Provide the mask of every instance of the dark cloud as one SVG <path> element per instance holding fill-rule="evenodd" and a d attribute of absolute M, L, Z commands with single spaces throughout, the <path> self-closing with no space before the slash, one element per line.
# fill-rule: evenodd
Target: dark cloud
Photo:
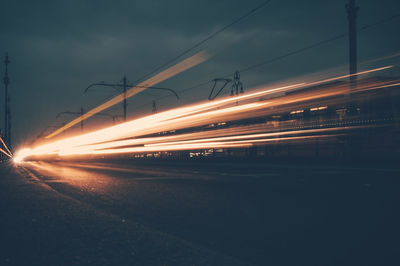
<path fill-rule="evenodd" d="M 64 119 L 55 119 L 56 113 L 67 110 L 78 110 L 82 105 L 87 109 L 101 102 L 114 92 L 105 90 L 82 94 L 83 89 L 92 82 L 103 81 L 118 82 L 124 74 L 134 81 L 261 3 L 261 0 L 236 1 L 223 0 L 217 1 L 174 0 L 166 1 L 82 1 L 21 1 L 1 0 L 0 33 L 0 53 L 8 51 L 12 62 L 10 68 L 14 141 L 19 143 L 32 138 L 49 125 L 61 123 Z M 225 31 L 202 46 L 213 54 L 212 59 L 205 63 L 165 82 L 161 85 L 181 90 L 191 86 L 297 49 L 347 31 L 347 20 L 344 6 L 347 0 L 315 1 L 273 0 L 270 4 L 250 17 Z M 248 87 L 289 78 L 323 69 L 347 65 L 347 43 L 345 38 L 242 74 L 244 84 Z M 398 50 L 400 39 L 398 33 L 399 19 L 359 33 L 359 58 L 363 60 L 389 54 Z M 359 0 L 360 10 L 358 21 L 359 25 L 365 25 L 400 12 L 400 3 L 396 0 Z M 129 101 L 129 117 L 150 111 L 152 99 L 166 94 L 148 91 Z M 210 88 L 206 86 L 183 94 L 180 104 L 195 100 L 206 99 Z M 176 105 L 174 98 L 167 98 L 159 102 L 161 109 Z M 120 113 L 120 105 L 107 111 L 111 113 Z M 0 128 L 3 124 L 3 115 L 0 116 Z M 1 96 L 0 110 L 4 110 Z"/>

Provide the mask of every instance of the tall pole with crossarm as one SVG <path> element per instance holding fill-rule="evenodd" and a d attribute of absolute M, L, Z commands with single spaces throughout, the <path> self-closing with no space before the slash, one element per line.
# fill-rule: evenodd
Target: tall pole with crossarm
<path fill-rule="evenodd" d="M 356 24 L 357 14 L 359 10 L 359 6 L 356 6 L 355 0 L 348 0 L 346 7 L 348 18 L 349 41 L 349 70 L 351 87 L 355 87 L 357 82 L 357 76 L 353 74 L 357 74 L 357 31 Z"/>
<path fill-rule="evenodd" d="M 118 93 L 122 93 L 123 97 L 124 97 L 123 104 L 123 118 L 125 122 L 127 118 L 127 89 L 129 88 L 138 87 L 156 90 L 162 90 L 171 92 L 178 100 L 179 98 L 178 94 L 173 90 L 168 88 L 153 87 L 155 86 L 153 86 L 145 87 L 132 84 L 129 84 L 127 79 L 125 75 L 122 81 L 123 81 L 121 85 L 121 83 L 115 84 L 113 84 L 102 82 L 90 84 L 84 91 L 84 95 L 91 87 L 96 86 L 104 86 L 114 88 Z"/>

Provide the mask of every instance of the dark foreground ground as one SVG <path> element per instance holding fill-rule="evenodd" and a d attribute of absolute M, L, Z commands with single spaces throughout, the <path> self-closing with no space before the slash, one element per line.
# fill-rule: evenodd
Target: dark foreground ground
<path fill-rule="evenodd" d="M 357 165 L 294 163 L 205 162 L 137 161 L 113 163 L 97 162 L 30 162 L 18 167 L 7 164 L 0 165 L 0 192 L 1 234 L 0 265 L 244 265 L 248 264 L 269 265 L 400 265 L 400 166 Z"/>

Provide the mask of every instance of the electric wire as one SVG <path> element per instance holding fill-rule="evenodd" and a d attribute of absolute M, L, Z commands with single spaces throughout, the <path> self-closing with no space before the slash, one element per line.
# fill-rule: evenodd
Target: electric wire
<path fill-rule="evenodd" d="M 241 73 L 246 72 L 251 70 L 283 59 L 292 56 L 312 49 L 322 45 L 328 43 L 341 39 L 348 36 L 348 32 L 345 32 L 332 37 L 327 39 L 322 40 L 312 44 L 287 53 L 258 63 L 244 68 L 237 71 Z M 389 17 L 381 19 L 373 23 L 365 25 L 356 30 L 360 32 L 379 25 L 389 22 L 400 17 L 400 13 L 397 13 Z M 210 84 L 214 81 L 209 79 L 209 81 L 203 82 L 192 86 L 182 90 L 178 91 L 181 94 L 194 89 Z M 223 78 L 232 76 L 234 72 L 225 75 L 221 77 Z M 170 97 L 171 96 L 167 95 L 158 98 L 158 100 Z"/>
<path fill-rule="evenodd" d="M 176 61 L 180 58 L 197 48 L 203 44 L 216 36 L 227 29 L 238 23 L 256 12 L 270 3 L 273 0 L 268 0 L 266 1 L 265 1 L 261 4 L 251 10 L 247 13 L 238 18 L 230 23 L 211 34 L 204 39 L 194 45 L 168 61 L 155 69 L 136 81 L 134 82 L 136 83 L 144 79 L 160 70 Z"/>

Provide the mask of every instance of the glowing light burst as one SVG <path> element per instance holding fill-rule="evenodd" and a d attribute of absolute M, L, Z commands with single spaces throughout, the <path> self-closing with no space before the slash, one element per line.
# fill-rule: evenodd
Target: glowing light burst
<path fill-rule="evenodd" d="M 264 124 L 249 126 L 234 126 L 223 129 L 218 128 L 205 131 L 195 130 L 199 127 L 205 127 L 214 123 L 239 120 L 273 114 L 277 110 L 298 107 L 307 102 L 317 103 L 333 96 L 338 96 L 348 93 L 348 85 L 336 86 L 331 88 L 300 92 L 293 95 L 284 93 L 349 77 L 349 74 L 309 83 L 297 83 L 292 85 L 279 87 L 267 87 L 235 97 L 227 97 L 216 100 L 194 104 L 139 118 L 117 125 L 77 136 L 46 143 L 32 148 L 26 148 L 17 152 L 13 162 L 20 163 L 27 157 L 34 156 L 55 155 L 60 156 L 89 155 L 169 151 L 247 147 L 261 143 L 284 140 L 284 141 L 334 136 L 350 129 L 361 128 L 359 127 L 349 127 L 295 130 L 291 129 L 274 132 Z M 395 85 L 387 84 L 360 84 L 357 88 L 352 89 L 352 93 L 368 90 L 372 90 Z M 359 76 L 390 68 L 391 66 L 359 72 Z M 190 133 L 168 134 L 181 129 L 190 129 Z M 263 100 L 259 98 L 266 98 L 280 92 L 283 96 Z M 327 135 L 314 135 L 316 134 L 329 134 Z M 165 131 L 167 134 L 160 134 Z"/>
<path fill-rule="evenodd" d="M 16 154 L 13 159 L 14 162 L 18 164 L 22 162 L 27 156 L 30 156 L 34 154 L 35 153 L 31 151 L 33 150 L 29 148 L 23 148 L 25 149 L 18 150 Z"/>

